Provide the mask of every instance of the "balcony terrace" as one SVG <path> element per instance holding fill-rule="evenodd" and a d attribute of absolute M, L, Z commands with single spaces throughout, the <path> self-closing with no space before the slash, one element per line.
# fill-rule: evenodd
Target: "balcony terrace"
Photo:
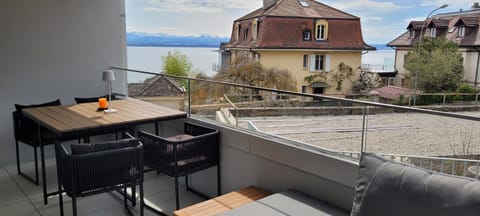
<path fill-rule="evenodd" d="M 179 133 L 186 120 L 215 128 L 220 131 L 220 161 L 222 194 L 252 185 L 274 193 L 291 189 L 295 189 L 348 213 L 352 208 L 359 169 L 358 155 L 363 152 L 381 153 L 391 159 L 446 173 L 450 173 L 474 179 L 479 179 L 480 138 L 476 134 L 480 125 L 480 118 L 477 112 L 451 113 L 325 96 L 291 92 L 204 80 L 188 79 L 190 92 L 185 95 L 187 118 L 165 121 L 159 124 L 160 135 L 167 136 Z M 4 123 L 0 129 L 2 144 L 0 148 L 1 161 L 0 178 L 0 215 L 60 215 L 57 196 L 50 197 L 46 206 L 43 202 L 42 188 L 33 184 L 18 174 L 15 165 L 15 150 L 12 120 L 12 112 L 16 103 L 29 104 L 60 98 L 64 104 L 73 104 L 73 97 L 102 95 L 106 93 L 105 83 L 100 80 L 102 70 L 113 65 L 117 79 L 113 84 L 115 92 L 127 94 L 127 72 L 141 73 L 152 75 L 159 74 L 126 69 L 124 1 L 28 1 L 7 0 L 0 3 L 0 25 L 9 34 L 4 34 L 1 41 L 0 64 L 5 71 L 2 75 L 0 90 L 3 100 L 0 106 L 0 117 Z M 171 215 L 175 207 L 173 179 L 164 175 L 151 172 L 145 174 L 145 202 Z M 78 215 L 126 215 L 121 198 L 115 193 L 106 193 L 79 199 Z M 190 186 L 211 197 L 216 196 L 216 168 L 211 168 L 193 174 L 189 179 Z M 266 93 L 270 96 L 261 98 L 262 104 L 273 104 L 255 107 L 247 112 L 241 112 L 240 100 L 229 103 L 216 97 L 228 92 L 247 94 Z M 53 146 L 46 146 L 46 180 L 48 188 L 53 190 L 57 184 L 55 156 Z M 180 208 L 205 200 L 203 198 L 186 191 L 183 178 L 180 182 Z M 34 167 L 31 156 L 23 156 L 20 160 L 25 174 L 34 175 Z M 215 103 L 218 113 L 191 112 L 205 103 Z M 64 195 L 65 215 L 71 215 L 71 199 Z M 111 135 L 92 137 L 92 141 L 114 139 Z M 152 131 L 155 125 L 149 124 L 134 129 Z M 31 150 L 21 146 L 20 155 L 31 155 Z M 194 89 L 204 89 L 206 94 L 196 95 Z M 284 103 L 280 94 L 288 95 L 289 103 Z M 132 214 L 139 215 L 138 204 Z M 155 215 L 151 211 L 145 210 L 146 215 Z"/>

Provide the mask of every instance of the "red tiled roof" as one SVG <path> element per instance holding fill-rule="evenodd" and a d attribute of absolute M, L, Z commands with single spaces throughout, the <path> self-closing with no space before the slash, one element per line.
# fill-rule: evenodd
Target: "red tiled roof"
<path fill-rule="evenodd" d="M 240 24 L 241 32 L 237 42 L 234 40 L 235 36 L 235 23 L 232 33 L 230 42 L 224 47 L 232 49 L 313 49 L 338 50 L 374 50 L 375 48 L 366 44 L 363 40 L 361 30 L 360 19 L 356 17 L 312 0 L 305 0 L 309 3 L 310 7 L 305 7 L 301 6 L 298 0 L 279 0 L 276 4 L 264 11 L 262 8 L 249 14 L 236 21 Z M 322 18 L 328 21 L 328 40 L 324 41 L 318 41 L 314 39 L 315 22 L 316 18 Z M 254 18 L 258 18 L 259 22 L 259 30 L 257 40 L 252 40 L 251 31 L 251 23 Z M 306 30 L 311 30 L 311 40 L 304 42 L 302 33 Z M 249 35 L 245 41 L 243 38 L 243 32 L 246 25 L 249 29 Z M 339 16 L 334 19 L 330 19 L 327 17 L 334 17 Z M 305 10 L 309 11 L 307 15 Z"/>
<path fill-rule="evenodd" d="M 449 24 L 449 20 L 441 19 L 431 19 L 428 25 L 429 27 L 433 27 L 432 26 L 436 28 L 448 28 Z"/>
<path fill-rule="evenodd" d="M 477 17 L 461 17 L 455 24 L 455 26 L 457 26 L 461 24 L 465 25 L 467 27 L 475 27 L 479 25 L 479 18 Z"/>
<path fill-rule="evenodd" d="M 138 83 L 128 84 L 128 88 L 129 96 L 133 97 L 140 96 L 182 96 L 183 92 L 182 88 L 178 86 L 175 82 L 164 76 L 155 76 L 145 80 L 144 83 Z"/>
<path fill-rule="evenodd" d="M 428 23 L 432 22 L 434 26 L 435 25 L 441 26 L 445 29 L 441 34 L 437 34 L 437 37 L 442 37 L 455 42 L 461 47 L 480 46 L 480 30 L 479 26 L 480 16 L 480 11 L 474 13 L 465 14 L 459 13 L 452 13 L 445 15 L 439 16 L 435 16 L 435 19 L 426 21 Z M 405 32 L 398 37 L 391 41 L 387 46 L 398 47 L 411 47 L 416 44 L 419 40 L 421 34 L 416 34 L 414 38 L 410 38 L 408 32 Z M 465 37 L 458 37 L 458 27 L 457 27 L 459 23 L 464 23 L 467 28 L 465 30 Z M 416 30 L 420 30 L 420 28 L 416 28 L 424 22 L 422 21 L 413 21 L 409 24 L 408 29 L 414 25 Z M 428 26 L 425 26 L 423 30 L 424 36 L 429 35 L 429 31 Z M 446 26 L 447 20 L 448 22 L 448 26 Z M 436 20 L 443 20 L 441 21 L 434 21 Z"/>
<path fill-rule="evenodd" d="M 259 17 L 264 16 L 270 16 L 293 17 L 299 17 L 320 18 L 329 19 L 327 18 L 344 19 L 358 19 L 358 17 L 349 14 L 329 6 L 321 3 L 314 0 L 304 0 L 310 6 L 305 7 L 300 4 L 298 0 L 277 0 L 275 5 L 266 9 L 261 8 L 256 10 L 245 16 L 240 18 L 235 21 L 240 21 Z"/>
<path fill-rule="evenodd" d="M 407 29 L 409 29 L 409 30 L 413 28 L 413 29 L 418 30 L 420 30 L 424 22 L 425 21 L 411 21 L 409 25 L 408 24 Z"/>

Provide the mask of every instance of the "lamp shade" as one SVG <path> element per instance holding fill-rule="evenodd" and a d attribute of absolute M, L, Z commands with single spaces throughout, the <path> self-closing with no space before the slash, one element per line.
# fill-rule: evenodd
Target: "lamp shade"
<path fill-rule="evenodd" d="M 113 70 L 109 69 L 105 70 L 104 69 L 102 76 L 102 80 L 105 81 L 113 81 L 115 80 L 115 76 Z"/>

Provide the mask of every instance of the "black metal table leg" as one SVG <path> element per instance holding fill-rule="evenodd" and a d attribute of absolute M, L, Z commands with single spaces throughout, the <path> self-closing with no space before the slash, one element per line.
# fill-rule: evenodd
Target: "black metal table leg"
<path fill-rule="evenodd" d="M 45 154 L 44 147 L 42 141 L 42 130 L 40 125 L 38 125 L 39 136 L 38 134 L 38 136 L 40 149 L 41 155 L 41 160 L 42 184 L 43 190 L 44 204 L 47 205 L 48 203 L 48 198 L 46 180 L 46 173 L 45 158 Z"/>

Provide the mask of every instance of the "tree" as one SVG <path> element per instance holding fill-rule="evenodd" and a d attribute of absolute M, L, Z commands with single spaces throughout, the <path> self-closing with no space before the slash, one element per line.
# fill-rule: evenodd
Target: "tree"
<path fill-rule="evenodd" d="M 241 84 L 278 89 L 287 90 L 296 90 L 296 81 L 288 70 L 279 69 L 272 67 L 268 68 L 263 66 L 259 61 L 249 59 L 245 57 L 238 57 L 232 62 L 232 66 L 230 69 L 221 71 L 214 76 L 215 81 L 216 80 Z M 217 88 L 217 94 L 222 94 L 228 90 L 224 88 Z M 237 89 L 238 92 L 243 93 L 247 93 L 241 91 L 244 89 Z M 258 93 L 257 91 L 254 92 Z"/>
<path fill-rule="evenodd" d="M 441 38 L 431 38 L 425 37 L 423 41 L 415 46 L 413 51 L 408 54 L 405 68 L 410 72 L 406 75 L 410 77 L 411 82 L 415 81 L 416 75 L 418 72 L 417 89 L 422 90 L 425 92 L 432 92 L 453 91 L 461 84 L 464 70 L 462 63 L 462 57 L 458 50 L 458 45 L 451 41 Z M 415 85 L 412 82 L 411 86 Z"/>
<path fill-rule="evenodd" d="M 376 88 L 378 88 L 382 85 L 382 81 L 378 74 L 376 73 L 370 72 L 366 72 L 362 71 L 360 75 L 360 78 L 354 84 L 353 88 L 353 92 L 363 94 L 367 94 L 372 90 Z"/>
<path fill-rule="evenodd" d="M 178 76 L 188 77 L 190 75 L 192 68 L 192 64 L 186 55 L 177 50 L 175 50 L 172 54 L 169 50 L 167 56 L 162 57 L 163 67 L 162 65 L 163 72 L 167 74 L 167 75 Z M 176 79 L 177 82 L 183 86 L 187 86 L 187 80 L 183 79 Z"/>

